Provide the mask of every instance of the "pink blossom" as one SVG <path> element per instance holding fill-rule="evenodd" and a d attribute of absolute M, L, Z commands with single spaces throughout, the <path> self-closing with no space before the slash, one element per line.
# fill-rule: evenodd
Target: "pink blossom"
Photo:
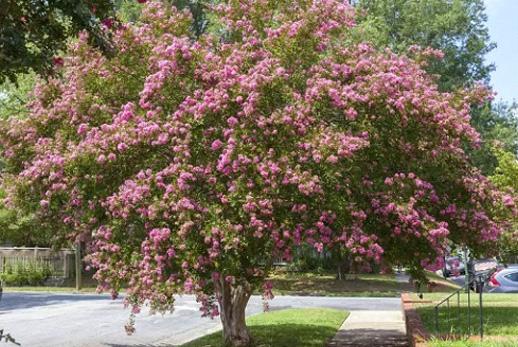
<path fill-rule="evenodd" d="M 213 141 L 211 145 L 211 149 L 215 151 L 219 149 L 224 144 L 218 139 L 217 139 Z"/>

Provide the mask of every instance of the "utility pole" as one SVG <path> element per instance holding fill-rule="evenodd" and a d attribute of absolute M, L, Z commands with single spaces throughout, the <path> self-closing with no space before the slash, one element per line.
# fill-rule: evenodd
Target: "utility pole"
<path fill-rule="evenodd" d="M 469 287 L 470 279 L 469 259 L 470 256 L 468 247 L 465 245 L 463 248 L 463 259 L 464 263 L 465 279 L 465 289 L 467 293 L 470 289 Z"/>
<path fill-rule="evenodd" d="M 81 246 L 81 242 L 77 242 L 75 249 L 75 269 L 76 289 L 77 291 L 81 290 L 82 286 L 82 267 Z"/>

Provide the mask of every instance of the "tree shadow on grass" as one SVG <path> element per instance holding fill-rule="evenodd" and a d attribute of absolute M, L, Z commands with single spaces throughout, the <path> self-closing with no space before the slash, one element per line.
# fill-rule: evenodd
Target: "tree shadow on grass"
<path fill-rule="evenodd" d="M 461 307 L 459 312 L 456 306 L 452 306 L 448 311 L 448 307 L 441 307 L 439 310 L 438 322 L 440 331 L 436 332 L 434 308 L 430 306 L 418 308 L 418 311 L 424 324 L 428 331 L 435 335 L 441 335 L 454 333 L 460 335 L 467 335 L 469 326 L 470 334 L 477 335 L 479 331 L 479 324 L 480 318 L 478 304 L 470 309 L 470 325 L 468 325 L 468 307 Z M 483 307 L 484 335 L 511 336 L 518 336 L 518 307 L 495 306 L 497 307 Z"/>
<path fill-rule="evenodd" d="M 268 325 L 255 325 L 250 328 L 251 333 L 257 346 L 271 347 L 314 346 L 322 347 L 325 342 L 336 334 L 336 328 L 311 324 L 288 324 Z"/>
<path fill-rule="evenodd" d="M 312 324 L 281 324 L 273 325 L 270 324 L 266 325 L 255 325 L 249 328 L 253 339 L 253 347 L 321 347 L 336 334 L 336 329 L 328 326 L 323 326 Z M 222 335 L 221 331 L 202 337 L 185 344 L 180 345 L 174 344 L 165 344 L 161 343 L 159 347 L 224 347 Z M 153 347 L 149 345 L 116 345 L 110 344 L 109 347 Z"/>
<path fill-rule="evenodd" d="M 297 295 L 341 295 L 345 293 L 360 293 L 371 292 L 381 294 L 386 293 L 382 296 L 396 296 L 402 290 L 412 290 L 412 286 L 406 283 L 399 283 L 394 278 L 380 275 L 369 277 L 364 276 L 346 280 L 338 280 L 331 276 L 320 276 L 316 275 L 310 276 L 306 276 L 286 275 L 288 276 L 275 278 L 272 280 L 274 284 L 274 289 L 281 292 L 288 292 Z"/>

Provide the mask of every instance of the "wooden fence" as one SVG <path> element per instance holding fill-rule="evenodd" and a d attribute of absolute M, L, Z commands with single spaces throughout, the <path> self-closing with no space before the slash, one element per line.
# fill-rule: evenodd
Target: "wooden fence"
<path fill-rule="evenodd" d="M 75 256 L 73 250 L 69 249 L 53 250 L 49 248 L 41 248 L 37 247 L 33 248 L 21 247 L 0 247 L 0 272 L 2 272 L 9 266 L 16 266 L 16 264 L 35 264 L 49 266 L 53 276 L 57 276 L 65 278 L 73 278 L 75 274 L 74 267 Z"/>

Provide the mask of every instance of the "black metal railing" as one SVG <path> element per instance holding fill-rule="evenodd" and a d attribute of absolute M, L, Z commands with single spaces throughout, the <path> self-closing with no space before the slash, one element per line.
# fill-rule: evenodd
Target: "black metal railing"
<path fill-rule="evenodd" d="M 481 276 L 477 278 L 473 278 L 465 285 L 451 294 L 434 306 L 434 322 L 436 334 L 440 334 L 445 323 L 448 333 L 456 332 L 463 335 L 471 335 L 475 332 L 472 328 L 473 318 L 478 318 L 478 329 L 476 329 L 481 339 L 483 339 L 484 333 L 483 291 L 484 280 Z M 472 314 L 477 307 L 472 304 L 472 289 L 475 289 L 478 294 L 478 317 Z M 461 300 L 461 296 L 466 297 L 467 301 Z M 446 310 L 441 316 L 441 309 Z"/>

